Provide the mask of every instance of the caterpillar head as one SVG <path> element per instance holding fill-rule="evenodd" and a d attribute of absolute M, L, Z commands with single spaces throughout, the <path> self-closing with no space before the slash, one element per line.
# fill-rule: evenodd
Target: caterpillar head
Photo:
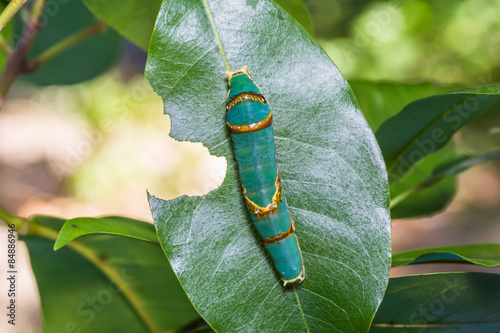
<path fill-rule="evenodd" d="M 227 98 L 228 100 L 237 95 L 243 92 L 251 92 L 258 93 L 262 94 L 260 87 L 256 85 L 253 81 L 251 76 L 247 70 L 247 66 L 243 66 L 242 68 L 232 71 L 227 71 L 225 72 L 228 77 L 228 81 L 230 89 L 229 89 Z"/>

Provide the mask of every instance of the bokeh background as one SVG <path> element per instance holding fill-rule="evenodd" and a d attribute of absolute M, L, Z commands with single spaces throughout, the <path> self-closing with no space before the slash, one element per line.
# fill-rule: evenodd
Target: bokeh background
<path fill-rule="evenodd" d="M 145 190 L 168 200 L 184 194 L 201 195 L 217 187 L 224 179 L 226 164 L 225 159 L 212 156 L 200 143 L 177 142 L 169 137 L 170 121 L 163 113 L 162 101 L 152 90 L 143 76 L 146 54 L 129 42 L 123 41 L 122 52 L 115 66 L 103 74 L 83 83 L 61 86 L 37 86 L 24 79 L 16 84 L 0 114 L 0 207 L 20 216 L 44 214 L 70 218 L 80 216 L 121 215 L 151 221 Z M 500 81 L 500 0 L 411 0 L 389 1 L 335 0 L 307 0 L 316 38 L 348 80 L 391 81 L 406 83 L 430 82 L 439 85 L 479 86 Z M 500 162 L 491 162 L 467 171 L 459 176 L 457 195 L 445 211 L 434 216 L 415 220 L 393 221 L 393 252 L 423 247 L 500 241 Z M 454 143 L 461 150 L 474 154 L 500 147 L 500 110 L 492 110 L 473 121 L 455 136 Z M 19 244 L 18 260 L 22 260 L 18 321 L 15 332 L 38 332 L 41 320 L 36 285 L 30 269 L 26 250 Z M 476 266 L 436 265 L 423 265 L 397 268 L 392 271 L 392 276 L 412 273 L 480 269 Z M 6 248 L 6 237 L 1 236 L 0 248 Z M 0 281 L 0 290 L 5 290 L 4 280 Z M 5 235 L 5 227 L 1 226 L 0 235 Z M 0 327 L 2 332 L 12 329 Z"/>

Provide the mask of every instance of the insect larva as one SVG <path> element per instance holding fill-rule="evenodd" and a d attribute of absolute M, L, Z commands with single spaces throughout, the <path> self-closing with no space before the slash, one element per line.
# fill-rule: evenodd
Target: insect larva
<path fill-rule="evenodd" d="M 253 81 L 247 70 L 247 65 L 240 69 L 226 72 L 229 84 L 228 100 L 226 108 L 226 121 L 231 133 L 235 157 L 237 161 L 243 193 L 251 219 L 269 254 L 276 270 L 282 279 L 284 287 L 288 284 L 298 284 L 304 280 L 305 274 L 302 257 L 293 221 L 288 209 L 280 178 L 275 156 L 276 151 L 272 123 L 272 114 L 269 104 L 262 94 L 261 89 Z"/>

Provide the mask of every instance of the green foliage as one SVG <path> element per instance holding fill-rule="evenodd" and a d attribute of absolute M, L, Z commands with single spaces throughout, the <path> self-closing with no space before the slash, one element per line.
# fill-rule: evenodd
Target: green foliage
<path fill-rule="evenodd" d="M 32 266 L 37 282 L 41 298 L 45 332 L 59 332 L 79 329 L 83 332 L 158 332 L 173 328 L 196 317 L 196 313 L 180 287 L 162 252 L 158 247 L 146 242 L 141 242 L 130 238 L 113 236 L 96 236 L 78 240 L 54 253 L 53 248 L 55 238 L 65 221 L 57 218 L 42 216 L 34 216 L 29 223 L 30 234 L 21 237 L 28 247 Z M 104 221 L 111 220 L 105 217 Z"/>
<path fill-rule="evenodd" d="M 121 53 L 121 37 L 110 28 L 107 32 L 90 38 L 67 50 L 45 64 L 34 73 L 24 75 L 23 79 L 40 85 L 61 84 L 72 84 L 81 82 L 91 79 L 107 70 L 116 63 Z M 28 54 L 29 58 L 33 58 L 46 50 L 51 46 L 69 36 L 94 23 L 96 18 L 86 7 L 81 0 L 71 0 L 62 2 L 53 1 L 47 3 L 44 11 L 41 31 L 35 38 L 33 46 Z M 18 20 L 15 42 L 21 37 L 23 28 L 21 20 Z"/>
<path fill-rule="evenodd" d="M 437 333 L 470 332 L 492 333 L 500 331 L 500 276 L 496 274 L 478 273 L 443 273 L 391 278 L 386 294 L 372 325 L 371 333 L 381 333 L 402 332 L 415 333 L 422 332 Z"/>
<path fill-rule="evenodd" d="M 415 163 L 424 157 L 442 148 L 451 138 L 453 134 L 474 118 L 500 101 L 500 85 L 492 85 L 428 97 L 409 104 L 399 113 L 381 125 L 377 131 L 376 136 L 383 153 L 390 179 L 394 180 L 404 176 Z"/>
<path fill-rule="evenodd" d="M 167 202 L 151 196 L 150 202 L 160 241 L 173 268 L 194 305 L 207 322 L 218 332 L 248 331 L 314 332 L 323 331 L 361 332 L 367 330 L 382 295 L 387 280 L 390 251 L 387 182 L 382 160 L 372 134 L 358 109 L 348 85 L 330 60 L 295 21 L 270 1 L 228 3 L 224 1 L 168 1 L 162 6 L 150 47 L 146 74 L 153 87 L 163 98 L 165 110 L 172 118 L 171 136 L 179 140 L 201 141 L 211 153 L 227 158 L 229 166 L 225 180 L 219 188 L 202 197 L 181 197 Z M 251 226 L 242 198 L 229 136 L 224 120 L 227 85 L 225 59 L 221 51 L 225 54 L 228 66 L 233 69 L 246 65 L 268 99 L 273 110 L 277 159 L 287 199 L 304 256 L 307 279 L 297 288 L 283 289 Z M 288 61 L 279 61 L 284 54 Z"/>
<path fill-rule="evenodd" d="M 93 13 L 104 21 L 125 37 L 143 49 L 147 51 L 153 30 L 155 20 L 163 0 L 110 0 L 106 1 L 96 0 L 84 0 L 85 3 Z"/>
<path fill-rule="evenodd" d="M 149 223 L 121 217 L 92 218 L 88 217 L 82 217 L 69 220 L 64 224 L 54 245 L 54 250 L 57 250 L 74 240 L 85 235 L 98 234 L 110 234 L 133 238 L 149 242 L 154 244 L 159 245 L 153 225 Z"/>
<path fill-rule="evenodd" d="M 500 244 L 468 244 L 466 245 L 462 245 L 441 247 L 421 249 L 394 254 L 392 258 L 392 266 L 398 266 L 412 264 L 446 262 L 471 263 L 488 267 L 495 267 L 500 266 Z"/>
<path fill-rule="evenodd" d="M 95 15 L 149 53 L 146 74 L 172 121 L 171 136 L 178 140 L 203 143 L 213 155 L 226 157 L 228 170 L 222 186 L 204 196 L 184 196 L 168 201 L 148 196 L 155 225 L 123 217 L 79 218 L 68 220 L 37 215 L 28 220 L 10 215 L 0 208 L 0 218 L 18 227 L 28 247 L 41 298 L 45 331 L 120 332 L 376 332 L 496 332 L 500 330 L 500 275 L 480 273 L 450 273 L 388 278 L 391 260 L 388 176 L 391 196 L 390 211 L 392 218 L 419 217 L 441 211 L 455 195 L 455 176 L 471 167 L 500 158 L 500 149 L 475 156 L 456 151 L 450 140 L 456 132 L 487 109 L 500 106 L 500 84 L 450 92 L 458 87 L 444 87 L 430 83 L 406 84 L 391 82 L 350 81 L 352 90 L 333 63 L 310 36 L 313 27 L 307 7 L 299 0 L 199 0 L 131 0 L 119 1 L 74 0 L 46 3 L 42 30 L 29 54 L 31 59 L 68 36 L 92 24 L 96 18 L 84 7 L 85 3 Z M 304 257 L 306 280 L 298 286 L 283 288 L 260 241 L 252 227 L 242 197 L 230 139 L 224 119 L 227 85 L 224 71 L 247 65 L 256 83 L 260 85 L 273 110 L 277 159 L 286 195 Z M 396 6 L 392 3 L 363 3 L 367 10 L 353 23 L 354 41 L 365 38 L 364 46 L 347 53 L 356 61 L 367 56 L 376 59 L 359 63 L 365 77 L 376 76 L 382 67 L 396 72 L 408 65 L 410 56 L 400 56 L 410 48 L 405 36 L 431 33 L 431 6 L 423 1 L 412 1 Z M 50 61 L 26 79 L 39 84 L 78 83 L 98 75 L 114 64 L 120 51 L 120 37 L 112 31 L 87 40 Z M 500 244 L 471 244 L 418 249 L 392 255 L 392 266 L 434 263 L 461 263 L 491 267 L 500 266 Z M 382 45 L 398 44 L 400 52 L 372 54 L 375 40 Z M 381 22 L 388 17 L 375 36 L 358 35 L 361 28 Z M 470 32 L 453 23 L 443 34 L 461 30 L 448 39 L 464 38 Z M 483 17 L 489 31 L 498 25 L 497 14 Z M 474 15 L 496 8 L 493 4 L 479 6 Z M 344 8 L 348 2 L 326 4 L 326 8 Z M 454 6 L 467 9 L 473 2 L 466 0 Z M 9 25 L 1 32 L 11 41 Z M 340 22 L 339 18 L 327 17 L 329 21 Z M 307 1 L 313 8 L 320 2 Z M 361 6 L 356 0 L 347 6 Z M 7 57 L 1 55 L 0 68 Z M 324 43 L 327 50 L 335 43 Z M 22 33 L 19 26 L 14 37 Z"/>
<path fill-rule="evenodd" d="M 122 1 L 112 0 L 108 1 L 92 0 L 83 0 L 86 4 L 95 15 L 105 21 L 112 27 L 125 37 L 140 47 L 144 50 L 148 50 L 156 18 L 162 2 L 162 0 L 128 0 Z M 309 33 L 313 32 L 309 15 L 307 9 L 302 0 L 275 0 L 279 4 L 303 26 Z"/>

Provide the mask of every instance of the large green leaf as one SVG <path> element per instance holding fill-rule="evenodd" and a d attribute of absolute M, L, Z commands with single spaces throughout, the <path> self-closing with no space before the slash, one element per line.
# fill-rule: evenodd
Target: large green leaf
<path fill-rule="evenodd" d="M 179 326 L 198 316 L 178 283 L 162 252 L 158 247 L 148 243 L 124 237 L 109 236 L 89 237 L 75 241 L 55 253 L 53 249 L 54 241 L 65 220 L 51 217 L 34 216 L 29 223 L 29 234 L 20 238 L 28 245 L 32 267 L 36 278 L 41 298 L 45 332 L 159 332 Z"/>
<path fill-rule="evenodd" d="M 454 133 L 475 117 L 500 101 L 500 84 L 481 87 L 428 97 L 408 104 L 402 111 L 382 124 L 377 131 L 376 136 L 384 156 L 390 179 L 396 179 L 402 176 L 420 159 L 440 149 L 450 140 Z"/>
<path fill-rule="evenodd" d="M 92 37 L 67 50 L 42 66 L 34 74 L 23 75 L 22 79 L 41 85 L 58 84 L 72 84 L 88 80 L 111 68 L 117 61 L 122 49 L 121 37 L 111 29 L 106 32 Z M 28 56 L 31 59 L 65 38 L 93 24 L 96 18 L 86 7 L 81 0 L 67 0 L 63 1 L 50 1 L 46 3 L 41 31 L 36 37 Z M 22 25 L 19 20 L 17 30 L 18 37 L 22 32 Z"/>
<path fill-rule="evenodd" d="M 110 0 L 106 1 L 96 0 L 83 0 L 93 13 L 115 29 L 121 34 L 143 49 L 148 50 L 156 18 L 161 6 L 162 0 Z M 312 26 L 307 8 L 301 0 L 276 0 L 280 5 L 312 34 Z"/>
<path fill-rule="evenodd" d="M 370 333 L 453 333 L 457 332 L 470 333 L 496 333 L 500 331 L 500 275 L 483 273 L 443 273 L 415 276 L 410 276 L 391 278 L 385 297 L 376 315 Z"/>
<path fill-rule="evenodd" d="M 84 0 L 85 3 L 93 13 L 119 32 L 121 34 L 144 50 L 148 50 L 149 45 L 156 17 L 161 6 L 162 0 L 109 0 L 105 1 L 99 0 Z"/>
<path fill-rule="evenodd" d="M 94 234 L 110 234 L 133 238 L 149 242 L 158 245 L 160 244 L 156 236 L 155 230 L 153 225 L 146 222 L 120 217 L 109 216 L 109 217 L 94 218 L 90 217 L 81 217 L 68 220 L 63 226 L 60 231 L 54 246 L 55 251 L 72 241 L 82 236 Z"/>
<path fill-rule="evenodd" d="M 440 247 L 420 249 L 402 252 L 393 255 L 392 260 L 392 266 L 397 266 L 413 264 L 444 262 L 461 263 L 471 263 L 481 265 L 488 267 L 495 267 L 500 266 L 500 244 L 468 244 L 462 245 Z"/>
<path fill-rule="evenodd" d="M 386 171 L 372 132 L 361 115 L 348 85 L 332 62 L 301 26 L 271 1 L 222 0 L 190 1 L 173 0 L 164 2 L 158 18 L 151 45 L 146 74 L 156 92 L 164 99 L 165 111 L 172 119 L 171 136 L 177 139 L 202 142 L 212 154 L 226 157 L 228 164 L 225 180 L 219 188 L 202 197 L 181 197 L 168 202 L 151 196 L 150 205 L 160 241 L 180 281 L 194 305 L 207 322 L 218 332 L 366 332 L 386 286 L 390 256 L 390 228 Z M 241 193 L 231 142 L 225 122 L 225 107 L 227 88 L 226 67 L 236 69 L 246 64 L 256 83 L 260 85 L 273 110 L 277 159 L 287 199 L 304 256 L 306 279 L 300 286 L 284 289 L 273 270 L 270 262 L 251 225 Z"/>

